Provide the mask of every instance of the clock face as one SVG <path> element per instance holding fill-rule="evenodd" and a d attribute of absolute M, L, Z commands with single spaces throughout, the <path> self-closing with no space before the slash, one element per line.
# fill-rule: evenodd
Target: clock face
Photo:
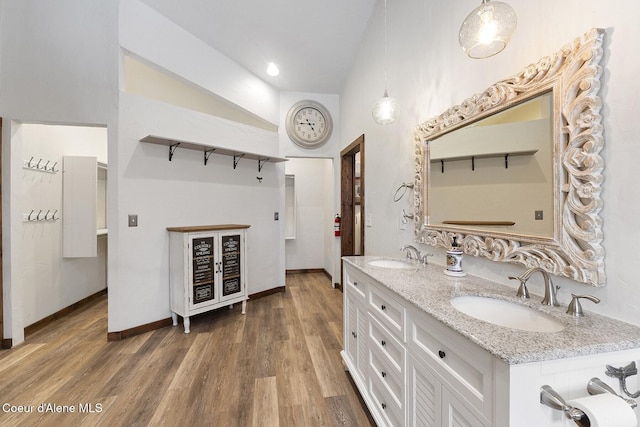
<path fill-rule="evenodd" d="M 326 142 L 331 135 L 332 129 L 332 121 L 329 112 L 320 104 L 314 101 L 302 101 L 295 104 L 288 113 L 286 125 L 288 135 L 296 144 L 305 148 L 311 148 L 319 146 Z"/>

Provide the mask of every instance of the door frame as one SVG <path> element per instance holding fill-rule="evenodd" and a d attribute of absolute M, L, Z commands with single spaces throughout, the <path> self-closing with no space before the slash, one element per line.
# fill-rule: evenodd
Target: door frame
<path fill-rule="evenodd" d="M 354 255 L 355 251 L 354 232 L 356 228 L 355 219 L 355 197 L 354 193 L 355 179 L 355 155 L 360 152 L 360 197 L 361 219 L 359 226 L 360 228 L 360 254 L 365 255 L 365 228 L 364 226 L 365 210 L 365 135 L 363 134 L 341 151 L 341 177 L 340 181 L 341 197 L 341 250 L 340 257 Z M 341 272 L 340 289 L 342 289 L 342 258 L 341 261 Z"/>

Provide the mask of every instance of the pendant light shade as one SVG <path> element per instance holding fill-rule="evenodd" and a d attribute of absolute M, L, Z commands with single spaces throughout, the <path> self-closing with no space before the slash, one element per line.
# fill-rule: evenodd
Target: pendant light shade
<path fill-rule="evenodd" d="M 459 42 L 464 51 L 470 58 L 479 59 L 486 58 L 495 55 L 503 50 L 508 43 L 517 25 L 517 18 L 515 12 L 508 4 L 498 1 L 483 0 L 481 5 L 472 11 L 465 19 L 461 26 L 459 33 Z"/>
<path fill-rule="evenodd" d="M 399 114 L 399 110 L 397 105 L 397 101 L 393 98 L 389 97 L 387 91 L 385 90 L 383 97 L 379 98 L 374 105 L 372 110 L 372 114 L 374 121 L 378 124 L 384 125 L 393 123 L 398 118 Z"/>
<path fill-rule="evenodd" d="M 399 117 L 399 110 L 397 102 L 394 98 L 389 97 L 386 87 L 387 87 L 387 59 L 388 48 L 387 45 L 387 2 L 384 0 L 384 71 L 385 89 L 383 97 L 378 99 L 374 105 L 372 111 L 373 120 L 378 124 L 384 125 L 393 123 Z"/>

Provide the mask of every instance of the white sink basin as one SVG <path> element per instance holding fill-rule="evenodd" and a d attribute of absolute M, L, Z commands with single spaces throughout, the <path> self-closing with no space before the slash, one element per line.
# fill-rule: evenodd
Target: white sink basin
<path fill-rule="evenodd" d="M 526 331 L 541 332 L 557 332 L 562 330 L 566 327 L 562 322 L 544 313 L 524 305 L 508 301 L 488 297 L 474 296 L 460 296 L 451 299 L 450 301 L 453 307 L 457 310 L 472 317 L 500 326 Z"/>
<path fill-rule="evenodd" d="M 399 259 L 385 258 L 378 259 L 374 259 L 367 262 L 368 265 L 376 267 L 391 268 L 399 269 L 406 268 L 414 268 L 416 264 L 414 264 L 409 261 Z"/>

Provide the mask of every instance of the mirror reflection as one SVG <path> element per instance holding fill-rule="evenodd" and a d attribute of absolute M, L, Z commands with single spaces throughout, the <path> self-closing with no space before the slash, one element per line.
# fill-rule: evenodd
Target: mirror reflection
<path fill-rule="evenodd" d="M 470 229 L 499 231 L 543 237 L 554 237 L 553 138 L 552 129 L 553 105 L 552 92 L 547 92 L 483 119 L 452 131 L 429 142 L 426 154 L 430 162 L 429 189 L 430 193 L 429 225 L 459 225 Z"/>

